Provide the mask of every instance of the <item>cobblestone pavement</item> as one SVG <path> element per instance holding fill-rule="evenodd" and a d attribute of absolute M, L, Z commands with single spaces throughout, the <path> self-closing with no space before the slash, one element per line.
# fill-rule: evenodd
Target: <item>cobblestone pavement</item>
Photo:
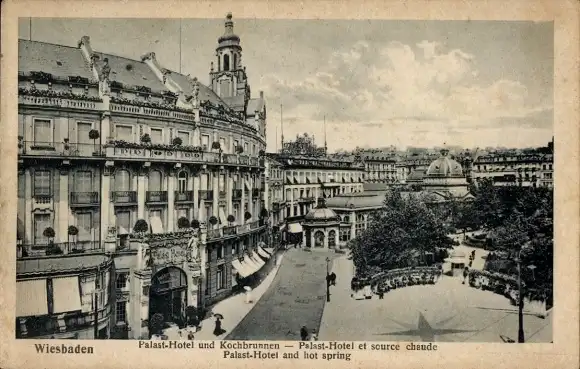
<path fill-rule="evenodd" d="M 300 340 L 299 329 L 305 324 L 310 330 L 318 329 L 325 303 L 326 293 L 326 257 L 335 258 L 338 254 L 321 251 L 306 252 L 301 249 L 292 249 L 287 251 L 276 276 L 270 287 L 250 312 L 225 339 L 232 340 Z"/>
<path fill-rule="evenodd" d="M 518 315 L 516 306 L 510 305 L 508 299 L 488 291 L 483 291 L 461 283 L 461 278 L 444 277 L 434 285 L 412 286 L 390 291 L 380 301 L 376 295 L 371 300 L 354 300 L 350 295 L 350 281 L 353 271 L 352 262 L 344 256 L 335 260 L 333 270 L 338 276 L 337 284 L 332 292 L 332 301 L 326 304 L 321 322 L 319 340 L 410 341 L 489 342 L 502 342 L 500 335 L 517 340 Z M 527 342 L 550 342 L 552 338 L 552 314 L 544 319 L 525 313 L 524 318 L 524 329 Z"/>

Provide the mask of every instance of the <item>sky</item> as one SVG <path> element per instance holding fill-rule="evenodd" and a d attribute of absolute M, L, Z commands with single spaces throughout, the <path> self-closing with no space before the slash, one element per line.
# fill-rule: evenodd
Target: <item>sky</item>
<path fill-rule="evenodd" d="M 237 19 L 234 14 L 234 32 L 240 37 L 243 50 L 242 63 L 246 66 L 253 97 L 263 90 L 267 103 L 267 142 L 269 151 L 280 148 L 281 120 L 285 139 L 291 139 L 304 132 L 314 135 L 317 144 L 323 145 L 325 132 L 330 151 L 360 147 L 432 147 L 444 144 L 469 148 L 495 146 L 520 148 L 546 145 L 553 135 L 553 23 L 502 21 L 302 20 Z M 203 83 L 208 83 L 210 64 L 215 58 L 216 39 L 224 33 L 224 16 L 213 19 L 120 19 L 23 18 L 19 24 L 19 37 L 75 47 L 83 35 L 89 35 L 94 50 L 136 59 L 152 50 L 163 67 L 195 76 Z"/>

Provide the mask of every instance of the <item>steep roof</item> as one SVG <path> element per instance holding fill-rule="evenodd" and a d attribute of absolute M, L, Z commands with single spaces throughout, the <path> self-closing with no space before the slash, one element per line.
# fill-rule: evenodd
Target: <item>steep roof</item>
<path fill-rule="evenodd" d="M 162 83 L 153 72 L 149 66 L 143 62 L 123 57 L 97 52 L 94 53 L 100 57 L 97 63 L 97 67 L 100 69 L 104 63 L 104 58 L 107 58 L 111 71 L 109 77 L 109 81 L 116 81 L 121 83 L 125 86 L 144 86 L 149 88 L 153 91 L 158 92 L 167 91 L 166 87 Z"/>
<path fill-rule="evenodd" d="M 342 209 L 348 208 L 352 209 L 363 208 L 381 208 L 383 204 L 384 196 L 375 194 L 366 194 L 362 193 L 353 196 L 353 194 L 337 196 L 329 199 L 326 202 L 327 207 L 331 208 Z"/>
<path fill-rule="evenodd" d="M 225 106 L 230 106 L 225 102 L 210 88 L 202 83 L 198 83 L 199 89 L 199 101 L 209 101 L 213 103 Z M 193 95 L 193 87 L 190 81 L 188 76 L 175 72 L 171 71 L 171 77 L 181 88 L 186 95 Z"/>
<path fill-rule="evenodd" d="M 247 110 L 247 115 L 252 116 L 254 115 L 256 111 L 262 111 L 263 108 L 265 104 L 265 102 L 263 98 L 254 98 L 249 100 Z"/>
<path fill-rule="evenodd" d="M 89 79 L 94 78 L 93 74 L 80 49 L 78 48 L 52 44 L 43 42 L 24 40 L 20 39 L 18 45 L 18 68 L 19 72 L 28 73 L 33 71 L 49 73 L 54 76 L 61 77 L 78 76 Z"/>

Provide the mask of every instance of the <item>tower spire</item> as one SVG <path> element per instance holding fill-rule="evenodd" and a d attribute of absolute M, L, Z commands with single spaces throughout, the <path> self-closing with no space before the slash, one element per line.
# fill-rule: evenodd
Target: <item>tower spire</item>
<path fill-rule="evenodd" d="M 325 155 L 327 155 L 328 154 L 327 149 L 327 139 L 326 122 L 326 118 L 324 114 L 324 145 Z"/>

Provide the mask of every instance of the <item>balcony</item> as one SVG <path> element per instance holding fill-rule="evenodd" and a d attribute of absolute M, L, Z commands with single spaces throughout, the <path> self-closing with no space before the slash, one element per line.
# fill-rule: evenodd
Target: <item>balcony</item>
<path fill-rule="evenodd" d="M 100 157 L 104 156 L 102 152 L 100 144 L 82 143 L 49 142 L 48 142 L 19 141 L 18 145 L 19 151 L 18 150 L 19 155 L 28 156 L 55 157 Z"/>
<path fill-rule="evenodd" d="M 217 239 L 222 237 L 222 228 L 218 228 L 216 229 L 212 229 L 207 231 L 207 240 Z"/>
<path fill-rule="evenodd" d="M 259 228 L 261 224 L 259 223 L 262 223 L 258 220 L 259 221 L 256 221 L 249 223 L 250 229 L 253 230 Z"/>
<path fill-rule="evenodd" d="M 237 233 L 237 227 L 235 226 L 231 226 L 227 227 L 223 227 L 223 235 L 226 236 L 236 235 Z"/>
<path fill-rule="evenodd" d="M 315 197 L 313 196 L 303 196 L 298 199 L 298 202 L 304 203 L 308 203 L 315 202 Z"/>
<path fill-rule="evenodd" d="M 212 201 L 213 199 L 213 190 L 201 190 L 203 191 L 199 191 L 200 199 L 206 201 Z"/>
<path fill-rule="evenodd" d="M 45 205 L 50 204 L 53 198 L 53 196 L 51 195 L 47 195 L 44 194 L 40 195 L 34 195 L 34 201 L 35 205 Z"/>
<path fill-rule="evenodd" d="M 94 206 L 99 205 L 100 201 L 99 196 L 99 192 L 71 192 L 70 194 L 69 205 L 77 207 L 80 206 Z"/>
<path fill-rule="evenodd" d="M 207 231 L 207 241 L 214 240 L 224 238 L 228 238 L 233 237 L 237 235 L 241 235 L 258 230 L 265 225 L 260 221 L 256 221 L 242 225 L 221 227 L 222 228 L 211 229 Z"/>
<path fill-rule="evenodd" d="M 234 189 L 232 195 L 233 200 L 240 200 L 242 197 L 242 190 L 240 189 Z"/>
<path fill-rule="evenodd" d="M 104 252 L 99 241 L 77 241 L 75 242 L 68 242 L 48 244 L 31 244 L 17 245 L 17 258 L 53 256 L 67 254 L 94 253 Z"/>
<path fill-rule="evenodd" d="M 163 204 L 167 203 L 167 191 L 147 191 L 146 194 L 146 203 L 149 204 Z"/>
<path fill-rule="evenodd" d="M 113 191 L 112 194 L 112 202 L 116 205 L 136 205 L 137 203 L 137 192 L 135 191 Z"/>
<path fill-rule="evenodd" d="M 183 192 L 175 191 L 175 202 L 178 203 L 189 203 L 194 201 L 194 192 L 192 191 L 185 191 Z"/>

